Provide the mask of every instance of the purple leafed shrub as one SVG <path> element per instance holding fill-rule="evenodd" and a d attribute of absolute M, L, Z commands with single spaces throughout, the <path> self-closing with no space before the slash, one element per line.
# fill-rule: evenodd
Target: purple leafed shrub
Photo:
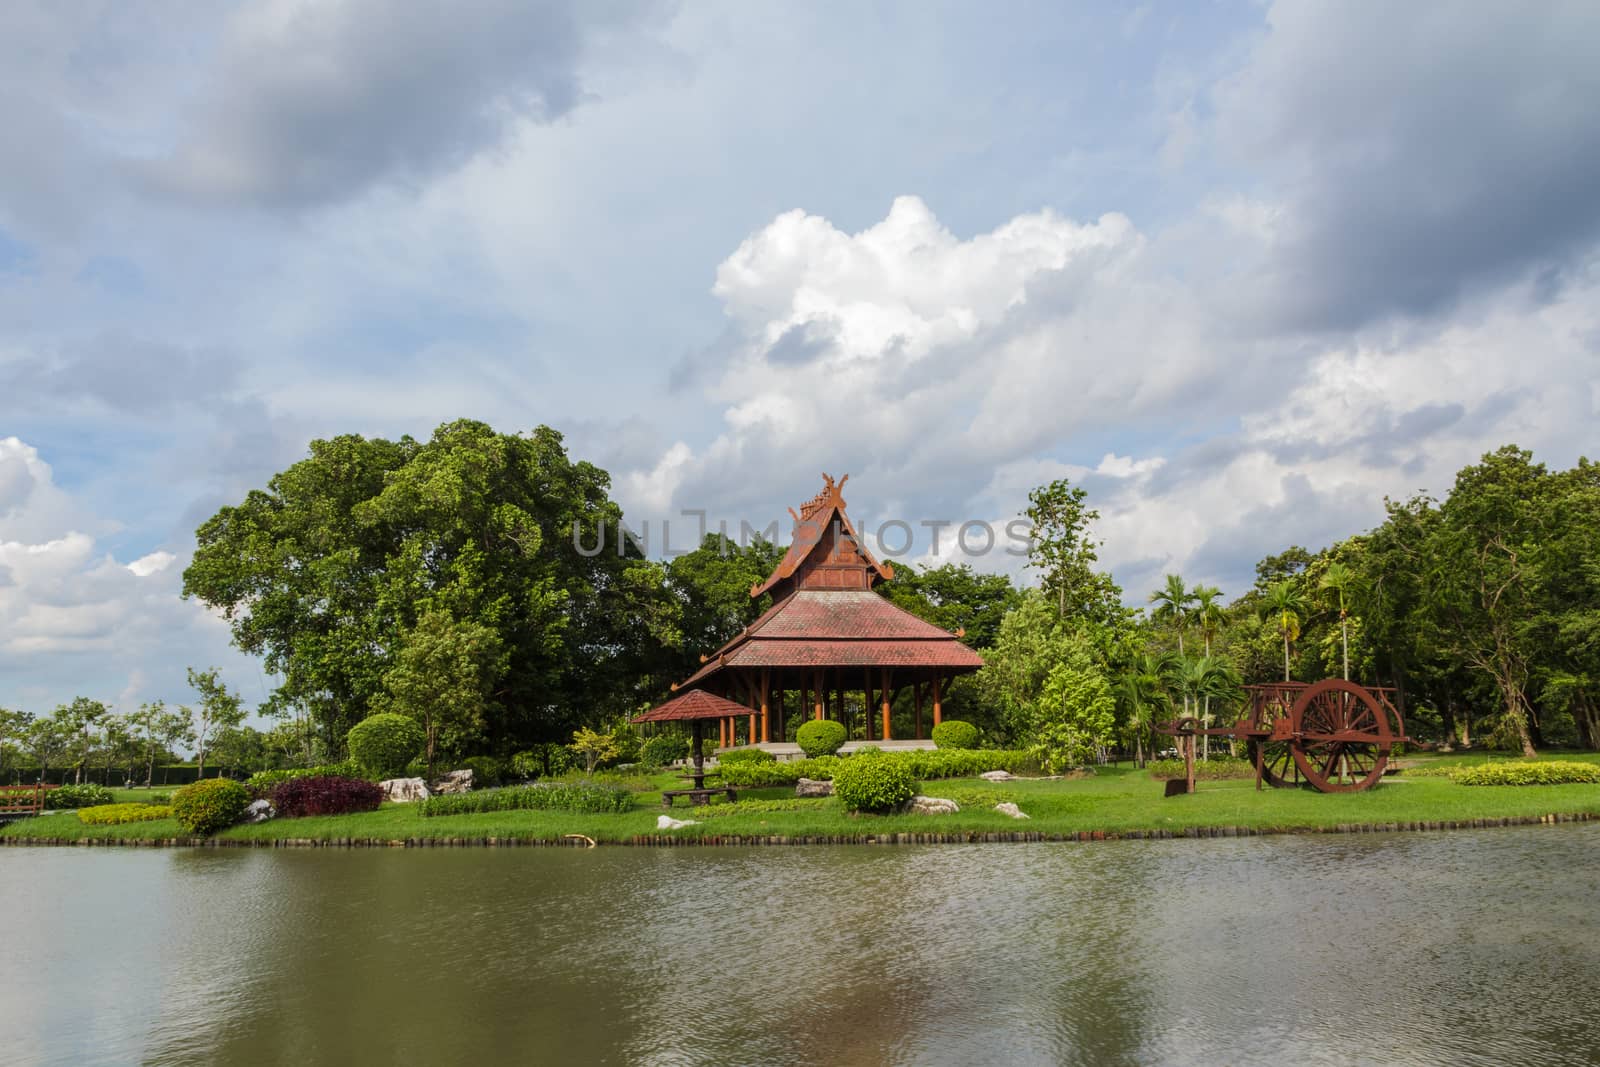
<path fill-rule="evenodd" d="M 279 817 L 296 817 L 316 815 L 333 815 L 377 810 L 385 794 L 377 784 L 360 779 L 338 776 L 318 776 L 292 779 L 280 783 L 273 789 L 272 803 Z"/>

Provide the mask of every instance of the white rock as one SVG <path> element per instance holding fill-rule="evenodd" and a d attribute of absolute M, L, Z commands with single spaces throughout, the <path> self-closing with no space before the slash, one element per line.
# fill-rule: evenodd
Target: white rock
<path fill-rule="evenodd" d="M 423 779 L 419 777 L 399 778 L 385 780 L 379 783 L 389 801 L 402 803 L 428 799 L 430 792 Z"/>
<path fill-rule="evenodd" d="M 269 800 L 261 799 L 252 802 L 246 808 L 241 821 L 248 823 L 259 823 L 274 818 L 276 813 Z"/>
<path fill-rule="evenodd" d="M 470 792 L 473 787 L 473 771 L 470 768 L 450 771 L 427 786 L 433 794 L 449 794 Z"/>
<path fill-rule="evenodd" d="M 955 801 L 948 799 L 916 795 L 909 801 L 906 809 L 907 813 L 926 815 L 951 814 L 959 812 L 959 806 Z"/>
<path fill-rule="evenodd" d="M 796 797 L 825 797 L 833 795 L 834 785 L 831 780 L 814 780 L 802 777 L 797 782 L 795 793 Z"/>
<path fill-rule="evenodd" d="M 1028 819 L 1031 817 L 1022 812 L 1014 802 L 1003 802 L 995 805 L 995 810 L 1007 815 L 1014 819 Z"/>
<path fill-rule="evenodd" d="M 994 782 L 1009 781 L 1014 780 L 1015 776 L 1009 772 L 1004 770 L 992 770 L 978 775 L 981 779 Z"/>
<path fill-rule="evenodd" d="M 699 824 L 694 820 L 679 820 L 667 815 L 658 816 L 657 828 L 660 830 L 672 830 Z"/>

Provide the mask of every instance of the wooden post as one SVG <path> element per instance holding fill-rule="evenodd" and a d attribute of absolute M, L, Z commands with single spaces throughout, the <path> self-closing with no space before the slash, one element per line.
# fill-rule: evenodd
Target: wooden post
<path fill-rule="evenodd" d="M 885 667 L 882 671 L 880 682 L 882 691 L 881 713 L 882 739 L 886 741 L 891 739 L 891 709 L 889 685 L 889 671 Z"/>
<path fill-rule="evenodd" d="M 935 727 L 942 723 L 942 676 L 935 675 L 932 683 L 933 689 L 933 723 Z"/>
<path fill-rule="evenodd" d="M 824 717 L 824 702 L 823 675 L 820 668 L 814 672 L 815 689 L 814 694 L 814 719 L 821 721 Z"/>
<path fill-rule="evenodd" d="M 768 668 L 763 668 L 760 677 L 760 704 L 761 738 L 763 742 L 771 742 L 769 711 L 768 705 L 770 678 Z"/>

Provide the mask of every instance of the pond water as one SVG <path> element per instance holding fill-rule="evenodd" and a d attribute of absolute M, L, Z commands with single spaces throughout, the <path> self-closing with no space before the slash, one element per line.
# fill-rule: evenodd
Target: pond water
<path fill-rule="evenodd" d="M 0 993 L 0 1062 L 24 1064 L 611 1063 L 669 1064 L 1274 1063 L 1588 1064 L 1600 1061 L 1600 825 L 1449 833 L 1049 845 L 641 850 L 0 850 L 0 940 L 9 972 Z"/>

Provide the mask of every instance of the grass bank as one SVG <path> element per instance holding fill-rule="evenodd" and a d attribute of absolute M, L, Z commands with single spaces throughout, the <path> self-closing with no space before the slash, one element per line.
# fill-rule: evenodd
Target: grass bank
<path fill-rule="evenodd" d="M 649 839 L 855 839 L 902 834 L 966 835 L 1028 833 L 1047 837 L 1180 835 L 1193 831 L 1208 835 L 1221 830 L 1261 833 L 1334 830 L 1345 828 L 1536 820 L 1546 815 L 1600 818 L 1600 785 L 1466 787 L 1425 769 L 1483 761 L 1482 755 L 1416 760 L 1425 773 L 1393 777 L 1365 793 L 1324 795 L 1307 790 L 1256 790 L 1251 780 L 1203 782 L 1195 795 L 1165 798 L 1162 784 L 1129 767 L 1106 769 L 1093 778 L 1077 780 L 1017 780 L 1001 784 L 968 779 L 923 782 L 922 793 L 956 799 L 963 809 L 955 815 L 854 816 L 832 799 L 797 801 L 789 788 L 741 790 L 739 803 L 672 809 L 676 818 L 698 820 L 698 825 L 658 832 L 659 790 L 636 793 L 631 811 L 618 814 L 586 815 L 541 811 L 515 811 L 423 818 L 414 806 L 387 804 L 374 813 L 278 820 L 226 830 L 217 839 L 244 844 L 280 842 L 405 842 L 506 840 L 551 842 L 578 833 L 602 843 L 651 843 Z M 168 841 L 186 836 L 172 819 L 115 826 L 86 826 L 71 812 L 18 821 L 0 830 L 7 840 L 84 840 Z M 1023 822 L 993 810 L 995 803 L 1010 800 L 1031 817 Z M 656 787 L 679 784 L 670 775 L 651 780 Z M 1589 755 L 1573 757 L 1600 762 L 1600 755 Z"/>

